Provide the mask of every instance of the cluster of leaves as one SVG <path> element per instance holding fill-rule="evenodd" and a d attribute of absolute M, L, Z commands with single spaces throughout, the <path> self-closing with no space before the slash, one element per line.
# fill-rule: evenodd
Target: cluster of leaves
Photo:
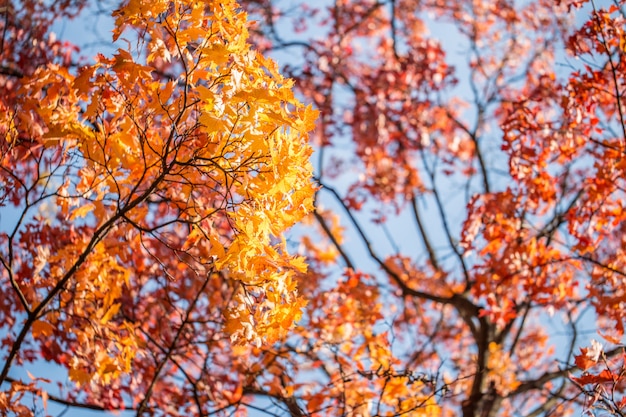
<path fill-rule="evenodd" d="M 23 2 L 23 15 L 10 2 L 4 9 L 3 44 L 9 45 L 6 50 L 0 102 L 0 205 L 3 209 L 0 236 L 0 283 L 4 294 L 0 303 L 0 410 L 25 416 L 36 411 L 24 405 L 32 395 L 50 398 L 36 382 L 26 383 L 18 376 L 40 359 L 65 369 L 72 383 L 60 402 L 98 409 L 136 408 L 138 414 L 159 412 L 169 415 L 203 415 L 230 404 L 237 389 L 236 365 L 225 359 L 237 344 L 274 343 L 299 319 L 304 302 L 296 288 L 293 276 L 306 270 L 303 259 L 289 254 L 282 234 L 312 209 L 314 188 L 307 135 L 317 114 L 294 98 L 291 81 L 282 77 L 275 63 L 249 48 L 247 15 L 232 1 L 197 2 L 128 0 L 115 10 L 113 40 L 126 44 L 110 57 L 99 54 L 92 64 L 77 68 L 53 50 L 26 62 L 21 45 L 42 42 L 38 32 L 25 41 L 21 23 L 39 18 L 40 2 Z M 46 15 L 51 23 L 62 14 L 76 14 L 83 4 L 60 3 Z"/>
<path fill-rule="evenodd" d="M 310 366 L 318 371 L 292 394 L 307 415 L 395 415 L 412 414 L 463 416 L 563 415 L 592 406 L 578 385 L 568 378 L 576 370 L 575 353 L 584 328 L 591 326 L 609 343 L 622 343 L 625 308 L 624 299 L 624 147 L 626 143 L 624 2 L 561 1 L 497 2 L 432 0 L 338 1 L 320 7 L 304 6 L 296 12 L 273 1 L 259 0 L 247 6 L 260 23 L 254 32 L 257 45 L 277 54 L 299 54 L 300 59 L 286 66 L 300 93 L 322 111 L 314 139 L 317 149 L 316 172 L 322 187 L 301 246 L 312 267 L 301 287 L 310 303 L 283 356 L 284 370 L 298 383 Z M 403 391 L 392 390 L 395 375 L 423 374 L 432 376 L 425 385 L 402 382 Z"/>
<path fill-rule="evenodd" d="M 589 348 L 580 348 L 580 354 L 575 356 L 575 363 L 582 373 L 579 377 L 571 376 L 571 379 L 587 397 L 586 408 L 592 416 L 594 410 L 608 411 L 610 415 L 622 416 L 626 407 L 626 398 L 623 394 L 626 381 L 626 355 L 622 347 L 605 353 L 601 344 L 593 339 Z"/>

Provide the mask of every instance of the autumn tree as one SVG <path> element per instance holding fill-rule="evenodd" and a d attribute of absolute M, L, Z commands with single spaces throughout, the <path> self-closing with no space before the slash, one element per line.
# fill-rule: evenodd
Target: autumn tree
<path fill-rule="evenodd" d="M 242 382 L 237 366 L 237 345 L 266 346 L 279 340 L 300 316 L 304 302 L 293 277 L 306 269 L 303 259 L 289 253 L 283 233 L 312 209 L 314 189 L 308 137 L 317 113 L 293 97 L 293 81 L 282 77 L 275 63 L 250 47 L 246 13 L 233 1 L 125 1 L 111 13 L 115 23 L 112 38 L 117 51 L 111 55 L 98 54 L 83 66 L 74 46 L 56 39 L 50 27 L 61 19 L 76 18 L 89 3 L 79 0 L 47 3 L 36 1 L 4 2 L 1 7 L 0 128 L 0 415 L 47 415 L 50 403 L 97 410 L 132 409 L 138 415 L 208 415 L 241 402 Z M 59 388 L 50 387 L 50 375 L 37 369 L 42 362 L 55 366 Z"/>
<path fill-rule="evenodd" d="M 254 390 L 277 400 L 287 415 L 334 416 L 412 415 L 469 417 L 626 414 L 623 348 L 624 321 L 626 317 L 625 188 L 626 5 L 624 1 L 548 0 L 512 1 L 382 0 L 337 0 L 318 4 L 255 0 L 244 4 L 257 23 L 253 32 L 256 46 L 279 57 L 301 96 L 321 111 L 312 141 L 317 151 L 313 159 L 319 185 L 314 212 L 297 241 L 311 268 L 298 284 L 308 303 L 303 320 L 285 343 L 258 353 L 254 360 L 268 365 L 269 376 L 259 368 Z"/>
<path fill-rule="evenodd" d="M 255 414 L 301 416 L 533 416 L 626 413 L 623 338 L 626 272 L 624 197 L 626 6 L 623 0 L 450 1 L 446 0 L 340 0 L 319 3 L 260 0 L 241 2 L 254 24 L 247 23 L 242 8 L 230 2 L 134 1 L 114 7 L 116 54 L 96 56 L 85 68 L 75 63 L 72 46 L 51 37 L 49 28 L 56 20 L 76 17 L 87 4 L 80 1 L 59 2 L 51 9 L 26 1 L 4 7 L 1 73 L 2 166 L 1 309 L 2 362 L 0 407 L 25 416 L 52 402 L 77 409 L 130 410 L 136 415 L 208 415 Z M 41 360 L 66 370 L 70 381 L 58 390 L 35 367 Z M 311 140 L 317 192 L 309 180 L 307 136 L 316 114 L 296 98 L 321 111 Z M 315 211 L 285 240 L 282 233 L 305 214 L 315 191 Z M 284 79 L 268 55 L 280 60 Z"/>

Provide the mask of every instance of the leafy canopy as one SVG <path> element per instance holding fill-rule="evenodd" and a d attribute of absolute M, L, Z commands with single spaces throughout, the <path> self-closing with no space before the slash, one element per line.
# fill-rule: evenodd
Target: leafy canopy
<path fill-rule="evenodd" d="M 42 395 L 38 388 L 15 379 L 19 369 L 33 369 L 28 363 L 41 358 L 67 369 L 68 376 L 104 407 L 120 406 L 122 390 L 102 400 L 99 393 L 112 386 L 143 387 L 145 395 L 134 407 L 143 410 L 170 360 L 196 362 L 205 351 L 241 344 L 275 343 L 300 316 L 305 303 L 295 287 L 294 274 L 307 270 L 302 258 L 290 255 L 282 234 L 312 209 L 314 189 L 307 136 L 318 113 L 295 99 L 292 81 L 281 76 L 275 63 L 249 47 L 247 14 L 233 1 L 155 1 L 129 0 L 114 11 L 113 40 L 122 45 L 112 56 L 98 55 L 93 63 L 76 68 L 54 55 L 35 62 L 6 59 L 0 103 L 0 205 L 5 209 L 0 237 L 0 281 L 5 295 L 0 305 L 2 349 L 0 408 L 27 415 L 24 392 Z M 20 21 L 7 21 L 4 42 L 10 45 L 21 41 Z M 47 22 L 41 15 L 40 26 L 59 17 L 50 9 Z M 7 8 L 5 16 L 28 19 Z M 138 379 L 131 375 L 152 361 Z M 36 3 L 25 3 L 37 17 Z"/>

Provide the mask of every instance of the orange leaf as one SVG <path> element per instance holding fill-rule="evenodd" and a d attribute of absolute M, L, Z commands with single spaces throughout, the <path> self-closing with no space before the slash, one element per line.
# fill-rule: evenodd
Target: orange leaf
<path fill-rule="evenodd" d="M 44 337 L 52 335 L 54 328 L 50 323 L 40 320 L 36 320 L 32 325 L 32 333 L 33 337 L 37 338 L 40 336 L 44 336 Z"/>
<path fill-rule="evenodd" d="M 581 354 L 575 356 L 575 363 L 578 368 L 584 371 L 594 366 L 597 362 L 589 357 L 587 354 L 588 348 L 581 348 Z"/>
<path fill-rule="evenodd" d="M 80 369 L 70 369 L 68 373 L 69 379 L 75 382 L 80 386 L 90 382 L 92 378 L 91 374 Z"/>

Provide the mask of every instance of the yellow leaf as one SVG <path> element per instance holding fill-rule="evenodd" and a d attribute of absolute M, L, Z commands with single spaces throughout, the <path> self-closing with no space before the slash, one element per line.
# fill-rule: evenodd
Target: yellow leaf
<path fill-rule="evenodd" d="M 182 247 L 183 250 L 187 250 L 190 248 L 195 247 L 198 242 L 201 239 L 205 236 L 202 230 L 196 225 L 192 225 L 192 226 L 191 230 L 184 243 Z"/>
<path fill-rule="evenodd" d="M 121 306 L 120 302 L 115 304 L 111 305 L 107 311 L 100 320 L 101 324 L 106 324 L 119 310 Z"/>
<path fill-rule="evenodd" d="M 307 271 L 307 265 L 305 259 L 302 257 L 296 257 L 290 260 L 290 262 L 291 266 L 295 268 L 298 271 L 304 273 Z"/>
<path fill-rule="evenodd" d="M 79 207 L 72 211 L 72 213 L 70 216 L 69 220 L 72 221 L 76 219 L 77 218 L 84 218 L 84 217 L 95 209 L 95 207 L 93 203 L 88 203 L 84 205 Z"/>
<path fill-rule="evenodd" d="M 312 105 L 308 105 L 302 112 L 302 119 L 299 124 L 298 128 L 303 132 L 308 132 L 313 130 L 315 126 L 315 123 L 319 115 L 319 111 L 314 109 L 313 109 Z"/>

